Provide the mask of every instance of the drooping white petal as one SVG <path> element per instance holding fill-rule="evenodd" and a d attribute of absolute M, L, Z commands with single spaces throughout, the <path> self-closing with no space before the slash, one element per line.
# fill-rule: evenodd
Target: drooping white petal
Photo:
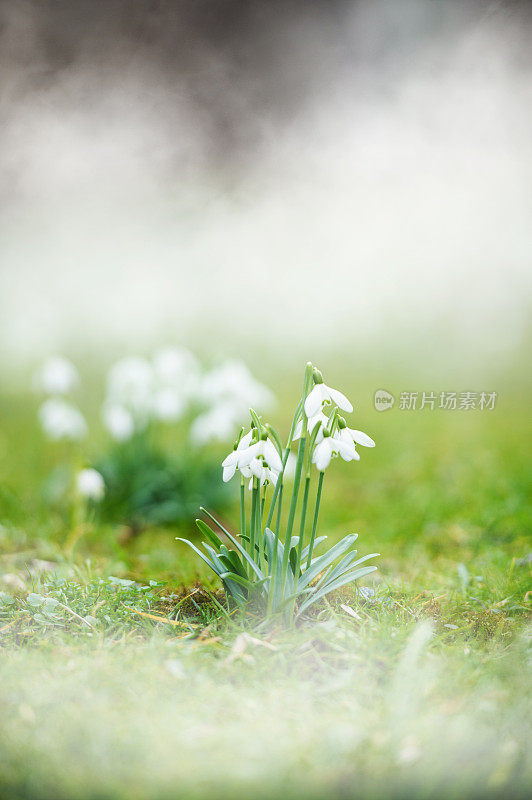
<path fill-rule="evenodd" d="M 360 456 L 357 452 L 353 444 L 350 444 L 340 439 L 336 439 L 336 445 L 335 449 L 341 456 L 345 461 L 356 460 L 360 460 Z"/>
<path fill-rule="evenodd" d="M 238 445 L 237 450 L 242 450 L 246 448 L 250 445 L 253 436 L 253 432 L 251 429 L 247 434 L 243 435 Z"/>
<path fill-rule="evenodd" d="M 327 437 L 315 448 L 313 456 L 313 462 L 319 471 L 324 471 L 328 466 L 331 460 L 332 455 L 331 438 Z"/>
<path fill-rule="evenodd" d="M 307 430 L 310 435 L 315 427 L 320 423 L 327 424 L 328 417 L 320 411 L 308 419 L 307 424 Z M 295 441 L 301 438 L 302 432 L 303 421 L 301 420 L 297 423 L 294 434 L 293 439 Z"/>
<path fill-rule="evenodd" d="M 304 405 L 305 413 L 308 418 L 312 417 L 320 411 L 321 411 L 323 402 L 327 396 L 325 389 L 324 384 L 316 384 L 307 397 Z"/>
<path fill-rule="evenodd" d="M 234 465 L 236 469 L 238 461 L 238 452 L 233 450 L 222 462 L 222 467 L 225 468 Z"/>
<path fill-rule="evenodd" d="M 344 394 L 337 390 L 327 386 L 326 389 L 327 393 L 332 401 L 341 409 L 349 413 L 353 411 L 353 407 L 349 400 Z"/>
<path fill-rule="evenodd" d="M 296 425 L 294 432 L 293 440 L 295 441 L 301 438 L 303 427 L 303 422 L 301 419 Z"/>
<path fill-rule="evenodd" d="M 262 449 L 261 446 L 261 442 L 257 442 L 243 449 L 234 452 L 237 452 L 238 466 L 240 467 L 244 466 L 249 465 L 253 458 L 254 458 L 261 454 Z"/>
<path fill-rule="evenodd" d="M 262 448 L 264 457 L 269 466 L 278 472 L 282 471 L 282 462 L 277 450 L 271 440 L 268 439 L 263 442 L 263 448 Z"/>
<path fill-rule="evenodd" d="M 224 482 L 228 482 L 234 475 L 236 471 L 236 462 L 227 466 L 223 467 L 223 480 Z"/>
<path fill-rule="evenodd" d="M 249 463 L 249 468 L 254 476 L 261 480 L 262 480 L 263 476 L 264 469 L 263 462 L 257 458 L 255 458 Z"/>
<path fill-rule="evenodd" d="M 345 429 L 348 430 L 353 440 L 360 445 L 366 447 L 374 447 L 375 443 L 373 439 L 363 432 L 358 430 L 350 429 Z"/>

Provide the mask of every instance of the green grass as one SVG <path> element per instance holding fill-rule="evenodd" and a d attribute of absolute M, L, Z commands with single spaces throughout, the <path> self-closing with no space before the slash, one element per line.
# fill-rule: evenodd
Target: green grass
<path fill-rule="evenodd" d="M 333 540 L 357 531 L 360 554 L 379 551 L 379 571 L 362 583 L 376 591 L 368 600 L 351 586 L 330 599 L 313 618 L 291 632 L 220 611 L 221 594 L 215 580 L 174 536 L 196 536 L 191 526 L 149 529 L 130 540 L 116 527 L 93 520 L 73 537 L 68 509 L 46 502 L 42 490 L 47 474 L 64 459 L 64 451 L 45 442 L 36 427 L 33 398 L 7 393 L 2 399 L 0 445 L 0 796 L 8 798 L 332 797 L 411 798 L 524 796 L 530 791 L 527 623 L 529 616 L 532 472 L 527 447 L 531 425 L 527 405 L 509 392 L 494 412 L 374 412 L 369 385 L 350 392 L 358 402 L 357 426 L 377 439 L 375 451 L 362 450 L 360 464 L 333 463 L 326 478 L 319 529 Z M 239 518 L 236 504 L 226 512 L 226 520 L 235 527 Z M 283 390 L 291 402 L 297 394 L 296 382 Z M 101 445 L 96 437 L 90 457 L 97 458 Z M 274 421 L 283 427 L 285 402 Z"/>

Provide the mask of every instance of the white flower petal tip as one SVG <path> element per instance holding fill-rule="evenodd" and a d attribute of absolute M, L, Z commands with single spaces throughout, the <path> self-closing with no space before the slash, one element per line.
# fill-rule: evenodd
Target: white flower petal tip
<path fill-rule="evenodd" d="M 227 482 L 232 479 L 236 471 L 236 461 L 235 461 L 227 465 L 223 465 L 223 482 Z"/>
<path fill-rule="evenodd" d="M 345 395 L 339 391 L 326 386 L 331 401 L 335 403 L 339 408 L 349 413 L 353 412 L 353 407 L 351 403 Z"/>
<path fill-rule="evenodd" d="M 366 434 L 364 432 L 352 429 L 349 429 L 349 432 L 353 440 L 358 444 L 365 447 L 375 447 L 375 443 L 373 439 Z"/>
<path fill-rule="evenodd" d="M 316 384 L 307 397 L 305 401 L 304 407 L 307 418 L 310 418 L 316 415 L 322 408 L 323 402 L 328 399 L 328 396 L 324 390 L 326 388 L 324 384 Z"/>
<path fill-rule="evenodd" d="M 304 405 L 305 413 L 308 418 L 314 417 L 317 413 L 322 411 L 323 402 L 330 402 L 336 405 L 342 410 L 350 413 L 354 410 L 351 403 L 345 395 L 339 391 L 330 387 L 323 383 L 319 384 L 315 384 L 313 388 L 307 397 Z"/>

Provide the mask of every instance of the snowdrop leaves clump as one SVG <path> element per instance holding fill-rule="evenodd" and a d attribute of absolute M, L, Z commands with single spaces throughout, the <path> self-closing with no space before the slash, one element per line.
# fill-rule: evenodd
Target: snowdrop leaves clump
<path fill-rule="evenodd" d="M 348 462 L 361 460 L 356 446 L 374 447 L 374 440 L 365 433 L 349 427 L 339 411 L 351 413 L 353 406 L 343 393 L 325 384 L 321 373 L 309 363 L 306 368 L 301 399 L 295 412 L 287 442 L 284 449 L 276 430 L 251 408 L 251 427 L 245 434 L 242 428 L 231 451 L 222 462 L 222 478 L 225 483 L 239 475 L 241 488 L 240 534 L 233 535 L 208 512 L 204 510 L 212 525 L 198 519 L 196 524 L 209 541 L 203 543 L 203 552 L 192 543 L 183 539 L 221 579 L 228 597 L 242 608 L 250 602 L 262 603 L 266 615 L 281 614 L 289 621 L 302 614 L 327 594 L 375 570 L 376 566 L 360 566 L 378 553 L 358 558 L 352 546 L 357 537 L 354 533 L 346 536 L 322 555 L 316 557 L 315 550 L 328 537 L 316 535 L 325 472 L 336 456 Z M 289 464 L 294 473 L 286 526 L 282 525 L 283 490 Z M 307 520 L 313 464 L 317 471 L 313 514 Z M 250 509 L 246 508 L 246 484 L 251 492 Z M 297 457 L 290 450 L 297 441 Z"/>

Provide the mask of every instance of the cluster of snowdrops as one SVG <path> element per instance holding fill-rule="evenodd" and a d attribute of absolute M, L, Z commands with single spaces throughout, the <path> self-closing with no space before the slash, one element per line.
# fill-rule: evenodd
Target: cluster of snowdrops
<path fill-rule="evenodd" d="M 350 533 L 320 556 L 315 552 L 328 537 L 316 535 L 325 472 L 334 458 L 339 456 L 346 461 L 359 461 L 357 446 L 373 447 L 375 443 L 367 434 L 349 426 L 340 412 L 352 413 L 353 406 L 344 394 L 324 383 L 321 373 L 309 362 L 306 367 L 301 398 L 294 414 L 288 439 L 284 447 L 275 428 L 251 409 L 251 430 L 241 429 L 232 451 L 222 462 L 223 481 L 230 481 L 237 474 L 240 478 L 240 533 L 233 534 L 207 510 L 202 508 L 211 525 L 199 518 L 196 525 L 209 541 L 203 542 L 203 552 L 190 541 L 184 540 L 221 579 L 229 601 L 244 609 L 250 602 L 262 606 L 267 620 L 273 615 L 279 615 L 291 622 L 331 592 L 374 571 L 376 566 L 360 566 L 378 554 L 374 553 L 358 558 L 353 545 L 358 535 Z M 290 496 L 286 498 L 287 514 L 282 513 L 285 473 L 292 447 L 297 442 L 297 455 Z M 313 494 L 312 513 L 308 514 L 313 475 L 312 464 L 316 475 Z M 251 493 L 251 502 L 246 502 L 246 487 Z"/>
<path fill-rule="evenodd" d="M 242 416 L 252 404 L 266 411 L 275 403 L 272 393 L 255 379 L 242 361 L 225 361 L 205 370 L 191 351 L 183 347 L 167 347 L 158 351 L 150 358 L 128 356 L 113 363 L 106 375 L 98 428 L 107 431 L 107 440 L 90 435 L 89 417 L 74 400 L 85 398 L 81 377 L 73 362 L 61 355 L 46 359 L 34 376 L 34 389 L 43 397 L 38 414 L 42 430 L 51 441 L 63 443 L 60 449 L 61 465 L 50 477 L 51 493 L 80 497 L 93 504 L 97 502 L 111 520 L 133 525 L 172 523 L 194 517 L 200 501 L 220 508 L 228 497 L 218 478 L 216 443 L 231 442 Z"/>

